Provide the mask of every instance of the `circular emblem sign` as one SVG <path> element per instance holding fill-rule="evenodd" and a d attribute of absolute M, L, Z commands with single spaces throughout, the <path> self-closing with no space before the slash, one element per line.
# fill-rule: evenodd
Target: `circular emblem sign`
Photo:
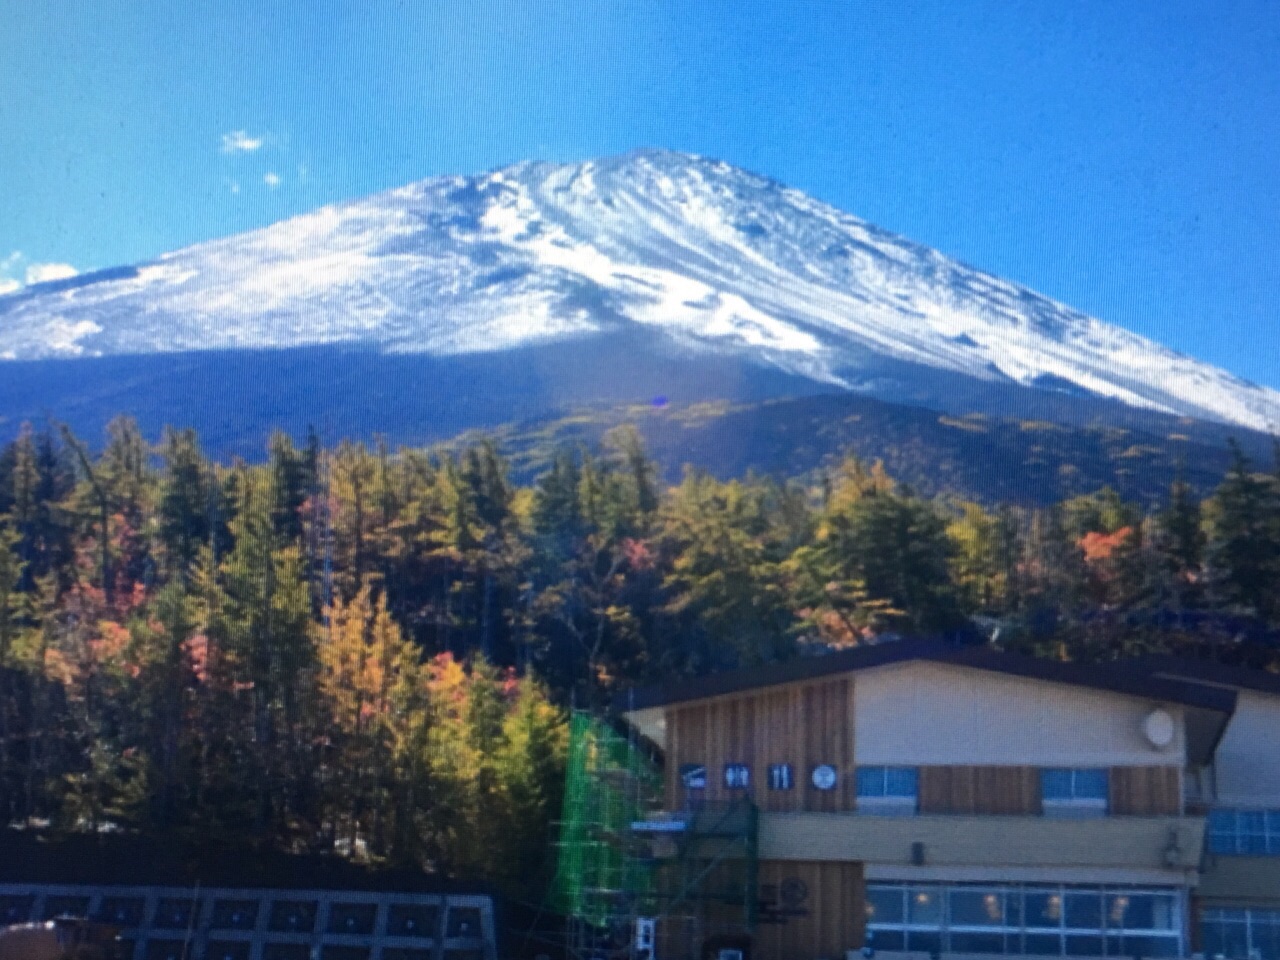
<path fill-rule="evenodd" d="M 838 776 L 836 769 L 831 764 L 824 764 L 814 767 L 811 778 L 814 787 L 819 790 L 828 791 L 836 787 Z"/>
<path fill-rule="evenodd" d="M 801 878 L 792 877 L 783 880 L 779 888 L 779 898 L 786 907 L 797 908 L 807 900 L 808 896 L 807 886 Z"/>

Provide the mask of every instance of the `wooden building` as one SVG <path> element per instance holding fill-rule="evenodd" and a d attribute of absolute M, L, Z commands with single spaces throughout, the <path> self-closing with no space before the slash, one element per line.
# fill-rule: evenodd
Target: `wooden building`
<path fill-rule="evenodd" d="M 661 750 L 664 760 L 665 816 L 676 819 L 707 805 L 749 801 L 758 809 L 758 910 L 753 939 L 759 960 L 839 959 L 870 944 L 878 955 L 1189 957 L 1201 941 L 1197 896 L 1206 864 L 1206 829 L 1215 789 L 1267 779 L 1250 803 L 1270 803 L 1280 776 L 1280 747 L 1252 729 L 1269 723 L 1278 698 L 1238 719 L 1237 701 L 1275 696 L 1146 662 L 1085 666 L 925 642 L 897 642 L 623 694 L 617 706 L 627 721 Z M 1246 760 L 1226 771 L 1217 756 L 1239 740 L 1241 753 L 1268 752 L 1270 766 Z M 701 944 L 660 938 L 669 957 L 698 956 Z"/>

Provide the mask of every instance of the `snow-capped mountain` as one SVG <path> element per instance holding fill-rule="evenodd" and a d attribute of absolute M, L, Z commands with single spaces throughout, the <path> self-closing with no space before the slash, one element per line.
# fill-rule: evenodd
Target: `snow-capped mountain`
<path fill-rule="evenodd" d="M 643 341 L 681 358 L 732 358 L 822 387 L 877 392 L 887 376 L 929 376 L 1094 395 L 1141 408 L 1270 431 L 1280 420 L 1280 395 L 899 237 L 766 178 L 711 160 L 673 152 L 646 151 L 578 164 L 523 163 L 483 175 L 434 178 L 364 199 L 330 206 L 250 233 L 196 245 L 146 263 L 34 286 L 0 299 L 0 358 L 9 361 L 350 345 L 390 354 L 458 358 L 548 346 Z"/>

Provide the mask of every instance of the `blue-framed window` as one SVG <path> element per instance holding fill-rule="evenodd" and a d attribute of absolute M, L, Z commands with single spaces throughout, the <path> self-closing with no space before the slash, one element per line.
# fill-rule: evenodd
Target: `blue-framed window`
<path fill-rule="evenodd" d="M 1233 960 L 1249 960 L 1252 956 L 1265 960 L 1280 960 L 1280 911 L 1272 911 L 1241 909 L 1211 909 L 1204 912 L 1201 925 L 1204 956 L 1208 958 L 1224 957 Z"/>
<path fill-rule="evenodd" d="M 1224 855 L 1259 856 L 1280 855 L 1280 810 L 1214 809 L 1208 817 L 1209 847 L 1211 852 Z"/>
<path fill-rule="evenodd" d="M 1104 814 L 1107 810 L 1109 793 L 1109 774 L 1107 768 L 1047 768 L 1041 770 L 1041 792 L 1046 813 L 1070 815 Z"/>
<path fill-rule="evenodd" d="M 918 769 L 914 767 L 892 766 L 861 766 L 856 769 L 855 778 L 858 807 L 873 811 L 878 810 L 897 813 L 914 813 L 918 804 L 919 781 Z"/>

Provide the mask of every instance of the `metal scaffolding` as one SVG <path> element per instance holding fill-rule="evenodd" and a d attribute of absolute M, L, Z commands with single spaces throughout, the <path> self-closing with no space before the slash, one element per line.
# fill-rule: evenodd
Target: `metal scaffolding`
<path fill-rule="evenodd" d="M 631 730 L 619 730 L 585 712 L 576 712 L 571 721 L 565 796 L 560 831 L 558 871 L 552 899 L 558 911 L 568 917 L 567 945 L 570 956 L 593 960 L 641 960 L 655 950 L 661 960 L 681 960 L 698 956 L 708 936 L 749 936 L 755 926 L 757 905 L 757 808 L 747 799 L 721 806 L 691 804 L 680 810 L 664 810 L 662 771 Z M 657 929 L 653 948 L 646 946 L 646 929 Z"/>

